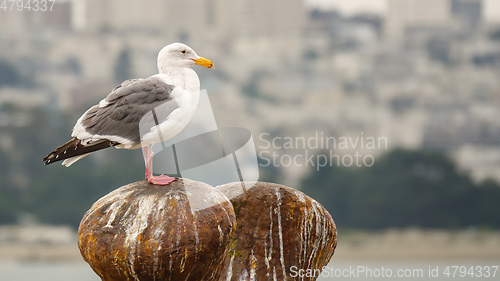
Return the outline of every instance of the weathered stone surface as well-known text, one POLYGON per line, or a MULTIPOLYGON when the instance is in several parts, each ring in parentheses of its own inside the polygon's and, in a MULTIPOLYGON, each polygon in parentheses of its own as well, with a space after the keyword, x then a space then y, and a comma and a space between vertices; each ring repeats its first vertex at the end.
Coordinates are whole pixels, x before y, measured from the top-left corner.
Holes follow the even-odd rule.
POLYGON ((206 184, 186 179, 182 179, 165 186, 154 185, 145 181, 137 182, 121 187, 98 200, 85 215, 79 227, 79 247, 83 257, 103 281, 132 280, 218 280, 226 264, 228 247, 235 227, 235 215, 230 202, 216 189, 206 184))
POLYGON ((237 218, 237 229, 233 236, 227 269, 221 280, 316 280, 318 274, 314 277, 298 277, 299 269, 320 269, 328 263, 334 252, 336 245, 336 227, 329 213, 318 202, 299 191, 277 184, 258 182, 248 182, 243 184, 248 188, 242 187, 242 183, 238 182, 219 186, 216 188, 223 192, 232 202, 237 218))

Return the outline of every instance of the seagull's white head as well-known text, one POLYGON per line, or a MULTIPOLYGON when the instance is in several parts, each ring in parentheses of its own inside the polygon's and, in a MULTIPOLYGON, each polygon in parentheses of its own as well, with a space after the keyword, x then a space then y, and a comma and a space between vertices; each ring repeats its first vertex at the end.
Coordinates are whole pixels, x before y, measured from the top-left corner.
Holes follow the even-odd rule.
POLYGON ((204 66, 208 68, 214 68, 213 63, 209 60, 198 56, 194 50, 188 46, 184 44, 180 43, 173 43, 166 46, 159 52, 157 64, 158 64, 159 73, 166 73, 168 69, 175 68, 189 68, 195 65, 199 65, 204 66))

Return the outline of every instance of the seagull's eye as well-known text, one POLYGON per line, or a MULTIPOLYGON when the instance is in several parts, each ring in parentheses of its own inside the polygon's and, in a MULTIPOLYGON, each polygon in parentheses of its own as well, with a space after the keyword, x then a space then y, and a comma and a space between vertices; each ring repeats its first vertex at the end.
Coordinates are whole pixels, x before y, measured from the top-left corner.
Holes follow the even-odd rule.
POLYGON ((186 50, 184 50, 180 51, 184 54, 186 53, 186 50))

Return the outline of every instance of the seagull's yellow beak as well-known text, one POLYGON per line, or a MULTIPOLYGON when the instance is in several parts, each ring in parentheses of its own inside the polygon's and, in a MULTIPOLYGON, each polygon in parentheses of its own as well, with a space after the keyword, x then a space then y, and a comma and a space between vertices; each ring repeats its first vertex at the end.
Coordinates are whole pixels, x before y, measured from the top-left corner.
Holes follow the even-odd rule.
POLYGON ((205 58, 201 57, 198 59, 191 59, 198 65, 200 65, 209 68, 215 68, 213 63, 209 60, 205 58))

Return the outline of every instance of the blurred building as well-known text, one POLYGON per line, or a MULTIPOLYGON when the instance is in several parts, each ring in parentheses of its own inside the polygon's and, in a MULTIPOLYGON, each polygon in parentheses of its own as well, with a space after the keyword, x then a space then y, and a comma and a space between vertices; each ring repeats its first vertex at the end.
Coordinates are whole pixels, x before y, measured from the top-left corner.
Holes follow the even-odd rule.
POLYGON ((392 41, 400 41, 404 39, 406 31, 407 33, 410 28, 429 28, 446 27, 451 26, 451 13, 449 5, 449 0, 388 0, 388 12, 386 16, 385 31, 385 37, 392 41))
POLYGON ((284 36, 298 35, 302 29, 307 14, 302 0, 278 0, 271 2, 263 0, 209 0, 201 2, 192 0, 146 0, 142 1, 122 0, 59 0, 54 3, 52 10, 32 12, 24 11, 16 11, 16 7, 7 13, 2 13, 0 20, 0 34, 15 35, 31 34, 36 31, 49 29, 79 31, 88 33, 117 32, 125 33, 144 32, 180 39, 188 37, 196 37, 218 39, 228 39, 235 36, 251 36, 255 37, 270 36, 284 36))
POLYGON ((482 18, 483 0, 452 0, 451 7, 452 13, 454 18, 456 19, 463 25, 467 28, 475 28, 479 26, 483 19, 482 18))
POLYGON ((171 40, 181 40, 185 41, 194 38, 226 40, 241 36, 261 37, 272 36, 298 36, 305 19, 305 11, 302 0, 279 0, 270 2, 263 0, 209 0, 201 2, 192 0, 147 0, 143 1, 117 0, 87 0, 85 4, 85 17, 83 30, 90 32, 112 31, 125 33, 136 32, 147 32, 159 34, 171 40))
POLYGON ((25 8, 18 12, 16 4, 11 9, 10 5, 7 5, 7 11, 2 11, 2 15, 0 18, 0 39, 9 40, 43 36, 47 33, 62 32, 71 32, 75 30, 81 30, 84 24, 85 16, 85 0, 59 0, 52 2, 47 2, 47 5, 39 5, 40 10, 43 7, 47 10, 41 10, 36 11, 25 8))
POLYGON ((482 20, 483 0, 388 0, 388 12, 386 16, 385 35, 388 40, 394 42, 402 42, 408 37, 412 37, 413 33, 422 30, 429 33, 456 30, 465 27, 469 29, 478 27, 482 20))

